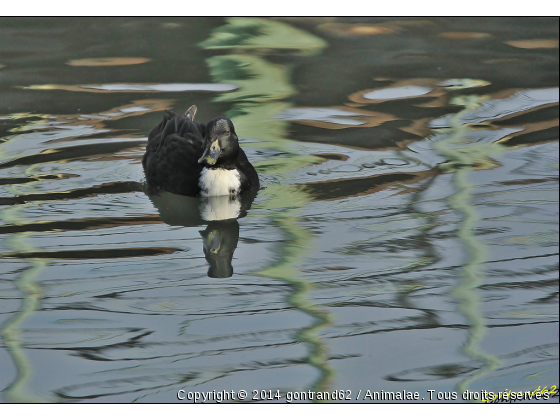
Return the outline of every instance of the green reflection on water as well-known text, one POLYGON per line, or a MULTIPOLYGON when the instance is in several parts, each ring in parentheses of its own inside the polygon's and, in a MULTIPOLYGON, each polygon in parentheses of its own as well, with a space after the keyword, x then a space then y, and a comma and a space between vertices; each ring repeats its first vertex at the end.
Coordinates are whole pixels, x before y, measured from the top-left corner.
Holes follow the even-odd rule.
MULTIPOLYGON (((282 156, 270 157, 255 164, 256 169, 263 174, 277 177, 284 173, 316 163, 320 158, 299 153, 299 144, 288 138, 289 122, 274 117, 292 105, 284 100, 296 92, 291 80, 290 69, 286 66, 271 63, 264 58, 263 49, 270 50, 280 49, 286 54, 308 55, 318 53, 327 45, 322 39, 286 24, 267 19, 253 18, 230 18, 227 25, 215 29, 210 38, 200 45, 207 49, 233 49, 244 53, 225 54, 208 58, 207 62, 214 81, 233 83, 241 88, 235 91, 222 94, 215 100, 232 103, 232 108, 227 114, 234 122, 237 131, 243 137, 256 141, 242 146, 282 152, 282 156)), ((311 197, 299 187, 274 184, 261 191, 260 196, 266 200, 253 208, 270 210, 263 215, 252 213, 248 217, 270 217, 272 225, 276 225, 286 239, 279 243, 277 262, 253 274, 282 280, 291 286, 292 291, 287 300, 291 306, 311 316, 313 320, 311 325, 301 329, 295 337, 308 346, 309 352, 305 362, 319 370, 319 376, 309 388, 313 390, 327 390, 333 373, 328 364, 327 348, 320 338, 320 330, 330 323, 329 314, 316 306, 307 296, 312 287, 302 276, 297 266, 303 259, 312 242, 312 235, 301 224, 300 209, 311 201, 311 197)))
MULTIPOLYGON (((259 271, 254 274, 284 281, 291 286, 292 290, 287 300, 291 306, 311 316, 313 320, 311 325, 301 329, 296 336, 298 340, 307 344, 309 353, 304 361, 319 370, 320 375, 309 388, 315 391, 328 391, 334 372, 328 364, 328 347, 321 341, 320 332, 323 328, 331 323, 330 314, 326 311, 320 309, 307 297, 313 286, 302 277, 297 265, 305 259, 306 252, 310 249, 313 237, 306 228, 300 225, 299 208, 290 208, 270 211, 272 223, 280 229, 285 239, 277 251, 277 262, 266 268, 259 271)), ((298 201, 296 189, 283 192, 282 202, 287 197, 292 203, 298 201)))
MULTIPOLYGON (((45 259, 32 258, 25 261, 31 265, 15 278, 15 285, 22 295, 22 304, 19 310, 1 326, 0 331, 5 346, 17 369, 17 375, 13 382, 3 390, 7 400, 18 403, 40 403, 49 401, 43 397, 36 394, 28 388, 33 373, 31 364, 24 354, 24 342, 22 338, 22 323, 40 307, 41 299, 41 289, 35 278, 49 265, 45 259)), ((6 242, 8 248, 16 252, 29 252, 38 251, 27 240, 29 232, 13 233, 6 242)), ((24 220, 19 214, 28 204, 10 206, 0 213, 0 219, 13 225, 19 225, 24 224, 24 220)), ((16 185, 5 186, 7 191, 15 196, 21 194, 16 185)), ((30 165, 25 172, 31 178, 34 174, 35 165, 30 165)), ((32 185, 38 181, 25 183, 28 188, 27 192, 32 191, 32 185)))
POLYGON ((480 219, 472 202, 472 195, 476 187, 467 180, 470 173, 475 167, 487 169, 496 166, 491 157, 503 153, 505 147, 498 143, 487 144, 479 142, 465 144, 465 135, 477 130, 468 124, 461 124, 461 117, 479 107, 486 97, 474 96, 458 96, 451 102, 456 105, 460 105, 465 108, 450 119, 450 129, 434 131, 446 132, 445 136, 434 143, 434 148, 450 159, 447 163, 440 165, 443 170, 449 172, 455 172, 453 178, 457 192, 448 199, 451 207, 463 213, 464 218, 458 225, 457 235, 465 245, 467 260, 462 264, 460 281, 454 289, 452 293, 458 302, 458 309, 466 318, 469 325, 469 335, 463 347, 463 353, 473 360, 477 360, 483 362, 483 367, 477 370, 471 375, 464 378, 457 386, 459 394, 468 389, 469 384, 495 370, 501 365, 501 359, 481 349, 480 344, 486 333, 485 317, 480 308, 480 295, 476 288, 484 282, 484 272, 482 265, 485 261, 486 249, 483 242, 473 233, 477 223, 480 219), (465 147, 458 147, 463 143, 465 147))
POLYGON ((240 87, 238 90, 221 94, 216 100, 222 102, 232 102, 232 109, 225 114, 233 120, 237 131, 243 137, 257 141, 243 146, 284 152, 286 156, 270 158, 264 161, 254 163, 256 168, 261 173, 274 176, 320 162, 321 158, 297 153, 301 146, 296 142, 289 139, 289 122, 275 117, 293 105, 284 99, 297 92, 291 81, 289 66, 274 64, 264 58, 261 48, 265 46, 269 50, 281 50, 283 54, 301 54, 305 55, 318 53, 327 45, 322 39, 286 24, 267 19, 253 18, 230 18, 227 25, 215 29, 210 39, 200 44, 205 48, 242 50, 243 53, 218 55, 207 59, 210 73, 214 81, 232 83, 240 87), (237 41, 230 42, 233 36, 237 41))
POLYGON ((309 33, 284 23, 268 19, 249 17, 235 17, 227 19, 228 24, 215 29, 208 40, 204 41, 201 46, 206 49, 225 49, 232 48, 245 50, 272 49, 292 49, 294 54, 303 55, 312 55, 319 52, 328 45, 324 40, 309 33))
POLYGON ((286 67, 282 65, 273 64, 257 56, 246 54, 231 54, 229 55, 215 56, 207 59, 212 77, 217 80, 223 81, 227 80, 236 85, 240 88, 230 92, 223 93, 218 97, 218 101, 246 101, 254 103, 268 102, 285 98, 297 92, 289 81, 290 76, 286 67))

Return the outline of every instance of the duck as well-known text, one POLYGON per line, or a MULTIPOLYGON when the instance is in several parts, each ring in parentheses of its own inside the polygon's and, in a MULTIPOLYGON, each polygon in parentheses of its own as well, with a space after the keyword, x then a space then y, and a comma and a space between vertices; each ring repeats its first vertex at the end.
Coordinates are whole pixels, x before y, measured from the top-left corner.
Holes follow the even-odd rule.
POLYGON ((148 133, 148 142, 142 162, 148 188, 151 192, 166 191, 176 194, 195 197, 234 196, 259 190, 260 186, 258 174, 241 147, 232 121, 224 116, 215 117, 206 124, 193 121, 197 110, 196 105, 192 105, 183 115, 178 115, 168 109, 164 111, 163 120, 148 133))

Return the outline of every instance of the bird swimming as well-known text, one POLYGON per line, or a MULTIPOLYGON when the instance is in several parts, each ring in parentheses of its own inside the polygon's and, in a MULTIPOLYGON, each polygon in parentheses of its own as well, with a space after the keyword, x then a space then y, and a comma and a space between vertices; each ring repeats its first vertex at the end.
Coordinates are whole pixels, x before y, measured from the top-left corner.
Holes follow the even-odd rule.
POLYGON ((166 110, 162 121, 149 132, 147 146, 142 161, 148 187, 153 191, 162 190, 182 195, 207 197, 227 195, 233 196, 258 190, 260 186, 258 174, 239 145, 238 139, 232 122, 228 117, 220 116, 212 119, 206 125, 193 121, 198 107, 193 104, 183 115, 178 115, 171 111, 166 110))

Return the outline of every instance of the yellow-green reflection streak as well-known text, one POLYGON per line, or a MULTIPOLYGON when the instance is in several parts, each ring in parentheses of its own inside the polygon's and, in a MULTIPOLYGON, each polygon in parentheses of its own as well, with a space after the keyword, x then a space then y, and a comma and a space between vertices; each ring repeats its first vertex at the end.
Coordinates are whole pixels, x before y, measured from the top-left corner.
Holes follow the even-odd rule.
POLYGON ((203 48, 225 50, 234 49, 237 53, 218 55, 207 59, 210 73, 214 81, 222 83, 232 83, 240 87, 237 91, 220 94, 216 100, 222 102, 232 102, 232 109, 225 114, 234 121, 237 133, 243 138, 247 138, 256 141, 242 146, 284 152, 285 156, 268 158, 265 162, 256 162, 255 166, 258 171, 268 175, 275 176, 320 162, 321 158, 297 153, 300 148, 299 143, 289 139, 289 122, 276 117, 293 105, 285 99, 297 92, 291 81, 290 67, 272 63, 263 58, 263 48, 269 50, 280 50, 284 54, 310 55, 320 52, 328 44, 320 38, 284 23, 258 18, 228 18, 228 24, 215 29, 210 39, 200 44, 203 48))
POLYGON ((295 92, 289 81, 290 77, 287 67, 270 63, 263 59, 249 54, 230 54, 212 57, 207 60, 210 68, 210 72, 214 80, 237 84, 240 88, 234 92, 222 94, 216 100, 232 103, 232 109, 225 114, 234 121, 237 133, 243 138, 249 138, 253 142, 243 145, 243 147, 272 150, 285 153, 283 157, 270 157, 265 161, 255 162, 255 166, 258 171, 268 175, 275 176, 320 162, 321 158, 297 153, 300 148, 299 143, 288 138, 289 122, 275 117, 293 105, 289 102, 282 100, 295 92))
MULTIPOLYGON (((309 55, 318 53, 327 45, 324 40, 285 23, 259 18, 228 18, 226 25, 215 29, 209 39, 200 44, 203 48, 235 52, 215 56, 207 59, 210 72, 214 81, 232 83, 240 87, 237 91, 222 93, 216 100, 232 103, 232 110, 225 114, 232 119, 240 136, 257 142, 243 144, 243 147, 274 150, 284 154, 279 157, 270 157, 254 164, 260 174, 278 177, 285 173, 319 162, 320 158, 299 153, 300 144, 288 138, 289 122, 275 117, 291 106, 285 99, 297 92, 292 83, 289 67, 272 63, 265 59, 265 54, 279 50, 284 54, 309 55)), ((292 291, 287 299, 289 305, 313 317, 312 325, 301 329, 295 338, 308 345, 309 353, 305 361, 319 370, 320 374, 310 389, 326 391, 333 372, 327 363, 327 350, 320 338, 320 330, 330 323, 328 314, 312 303, 308 297, 312 287, 302 276, 296 265, 303 261, 312 241, 312 236, 302 225, 300 209, 311 201, 310 197, 298 187, 275 184, 269 186, 259 194, 267 200, 253 208, 270 210, 264 214, 254 213, 248 217, 269 217, 272 223, 280 229, 286 240, 279 243, 278 256, 276 262, 254 274, 282 280, 291 286, 292 291)))
POLYGON ((313 288, 301 275, 296 266, 305 259, 305 254, 310 248, 313 237, 306 228, 302 227, 299 213, 301 204, 309 201, 307 194, 294 186, 287 188, 272 186, 263 192, 272 198, 264 204, 271 209, 267 214, 281 231, 285 239, 278 248, 277 262, 266 268, 259 271, 254 274, 284 281, 291 286, 292 291, 287 299, 288 303, 295 308, 311 316, 313 320, 311 325, 303 328, 297 333, 296 338, 308 346, 309 354, 306 359, 307 363, 318 369, 320 375, 309 388, 315 391, 329 391, 334 373, 332 369, 328 364, 328 347, 321 341, 320 332, 323 328, 331 323, 330 315, 326 311, 318 309, 308 297, 309 293, 313 288))
MULTIPOLYGON (((4 391, 7 400, 19 403, 29 403, 47 402, 49 401, 31 391, 29 383, 33 373, 31 364, 24 354, 24 343, 21 337, 22 333, 21 324, 40 307, 41 297, 41 290, 39 284, 34 280, 47 265, 46 260, 34 258, 26 261, 31 265, 21 273, 15 280, 15 284, 22 295, 22 304, 18 312, 4 323, 0 329, 3 342, 15 365, 17 370, 16 378, 4 391)), ((28 232, 13 234, 6 242, 8 247, 16 252, 31 252, 37 250, 27 242, 28 232)), ((14 225, 23 224, 24 220, 18 215, 28 204, 11 206, 0 213, 1 219, 14 225)), ((15 196, 19 193, 17 187, 13 185, 5 188, 15 196)), ((26 175, 33 175, 35 165, 31 165, 26 171, 26 175)), ((28 182, 25 186, 31 186, 28 182)))
POLYGON ((450 121, 450 129, 445 137, 435 143, 435 148, 449 158, 449 162, 441 167, 449 172, 454 171, 453 178, 457 192, 448 199, 451 207, 462 212, 464 217, 458 228, 457 235, 466 247, 468 259, 462 266, 461 275, 461 280, 452 293, 458 302, 458 309, 465 317, 469 325, 469 335, 463 347, 463 353, 473 360, 479 360, 485 365, 458 383, 457 388, 460 393, 468 389, 469 384, 481 377, 497 369, 502 364, 499 358, 482 350, 479 346, 486 332, 485 318, 480 309, 480 296, 477 290, 478 286, 483 282, 484 274, 482 266, 485 260, 486 251, 484 244, 474 233, 475 225, 480 219, 472 203, 472 193, 475 187, 468 181, 468 174, 476 167, 490 168, 494 166, 491 156, 502 153, 503 146, 496 144, 470 143, 464 147, 458 147, 464 140, 466 133, 474 131, 472 127, 460 123, 461 116, 478 107, 483 98, 476 96, 463 96, 455 99, 452 103, 464 106, 464 110, 453 116, 450 121))
POLYGON ((256 51, 275 49, 290 50, 297 55, 313 55, 318 53, 327 46, 326 41, 303 30, 298 29, 288 24, 270 19, 251 17, 234 17, 226 19, 228 24, 214 29, 209 39, 200 44, 204 49, 230 49, 256 51))

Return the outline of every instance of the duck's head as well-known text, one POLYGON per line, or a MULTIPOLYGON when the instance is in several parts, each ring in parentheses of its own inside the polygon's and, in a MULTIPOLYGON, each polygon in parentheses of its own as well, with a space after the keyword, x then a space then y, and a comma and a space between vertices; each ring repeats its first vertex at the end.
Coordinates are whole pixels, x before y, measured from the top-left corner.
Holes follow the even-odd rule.
POLYGON ((232 121, 226 117, 221 116, 210 120, 207 124, 205 143, 205 149, 202 156, 198 161, 199 164, 209 167, 215 167, 228 166, 228 164, 232 164, 236 161, 239 150, 238 138, 235 131, 232 121))

